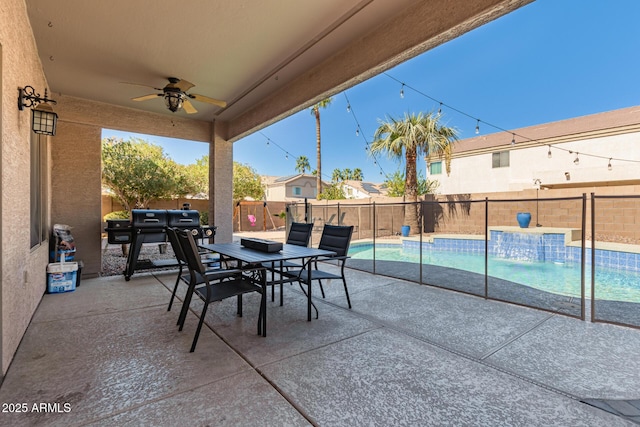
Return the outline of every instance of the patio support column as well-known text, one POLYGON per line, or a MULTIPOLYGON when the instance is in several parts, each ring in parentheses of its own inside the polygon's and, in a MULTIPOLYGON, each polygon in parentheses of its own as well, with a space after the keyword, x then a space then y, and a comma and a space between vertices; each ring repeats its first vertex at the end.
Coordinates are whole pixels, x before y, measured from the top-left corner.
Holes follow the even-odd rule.
POLYGON ((233 185, 233 145, 226 138, 228 126, 226 122, 214 121, 212 129, 212 136, 209 148, 209 225, 213 225, 217 226, 215 241, 217 243, 224 243, 232 241, 233 233, 233 193, 232 189, 233 185))

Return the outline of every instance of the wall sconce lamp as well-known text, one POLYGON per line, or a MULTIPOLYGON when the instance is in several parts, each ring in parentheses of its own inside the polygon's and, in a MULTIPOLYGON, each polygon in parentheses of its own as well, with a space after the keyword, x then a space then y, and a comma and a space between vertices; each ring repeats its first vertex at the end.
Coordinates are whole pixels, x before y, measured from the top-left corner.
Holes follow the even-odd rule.
POLYGON ((36 133, 46 135, 55 136, 58 117, 49 103, 56 105, 57 101, 47 98, 47 88, 43 97, 41 97, 32 86, 26 86, 19 89, 18 107, 21 112, 25 107, 32 108, 32 130, 36 133))

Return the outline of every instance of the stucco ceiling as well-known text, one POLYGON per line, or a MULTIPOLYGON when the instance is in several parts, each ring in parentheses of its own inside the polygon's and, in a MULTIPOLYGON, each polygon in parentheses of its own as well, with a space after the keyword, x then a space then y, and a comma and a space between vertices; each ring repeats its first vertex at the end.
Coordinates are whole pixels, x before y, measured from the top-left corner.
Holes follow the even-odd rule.
MULTIPOLYGON (((416 14, 412 8, 428 16, 460 15, 454 23, 444 22, 443 28, 434 28, 430 33, 439 36, 457 26, 460 33, 520 6, 529 0, 252 0, 187 0, 178 2, 158 0, 118 0, 98 1, 76 0, 25 0, 40 57, 50 88, 54 93, 163 114, 187 115, 183 110, 173 113, 167 110, 161 97, 135 103, 131 98, 153 93, 167 84, 167 77, 178 77, 196 84, 189 92, 224 100, 229 104, 224 108, 192 100, 198 112, 187 117, 197 120, 233 122, 243 117, 257 116, 234 132, 239 135, 260 123, 288 114, 315 96, 326 94, 339 83, 354 84, 387 66, 404 59, 429 47, 411 50, 418 43, 405 35, 412 31, 424 31, 415 25, 381 39, 379 31, 389 31, 416 14), (358 70, 358 64, 349 64, 348 49, 369 49, 369 56, 376 57, 375 43, 398 46, 366 66, 369 73, 358 70), (326 63, 342 51, 344 57, 333 66, 330 88, 320 84, 322 76, 314 75, 314 70, 321 74, 327 69, 326 63), (301 79, 317 88, 304 94, 304 101, 286 92, 289 90, 300 92, 301 79), (272 113, 254 111, 260 104, 263 110, 279 110, 272 113), (287 99, 277 109, 277 95, 287 99)), ((424 23, 436 27, 445 19, 424 23)), ((436 44, 443 41, 450 36, 439 38, 436 44)), ((366 62, 354 55, 354 61, 366 62)))

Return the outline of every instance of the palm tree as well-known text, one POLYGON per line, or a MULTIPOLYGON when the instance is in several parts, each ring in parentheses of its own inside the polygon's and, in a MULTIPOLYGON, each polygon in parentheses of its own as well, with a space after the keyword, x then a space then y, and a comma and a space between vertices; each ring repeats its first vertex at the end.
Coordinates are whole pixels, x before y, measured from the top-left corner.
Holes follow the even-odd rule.
POLYGON ((355 168, 352 172, 352 174, 351 179, 357 181, 363 181, 364 178, 362 170, 359 168, 355 168))
MULTIPOLYGON (((421 113, 411 114, 405 113, 404 120, 399 120, 389 117, 387 121, 381 121, 379 126, 374 135, 370 150, 371 154, 385 153, 391 158, 402 159, 404 153, 406 166, 405 179, 405 201, 416 202, 418 191, 416 161, 418 155, 435 156, 444 156, 448 164, 450 160, 451 146, 458 138, 457 129, 444 126, 439 124, 441 115, 431 112, 426 114, 421 113)), ((411 226, 413 230, 419 230, 418 224, 417 205, 413 204, 405 212, 405 225, 411 226)))
POLYGON ((317 155, 317 172, 316 176, 317 184, 317 194, 320 194, 322 191, 321 156, 321 143, 320 120, 320 108, 326 108, 332 103, 332 98, 330 97, 319 102, 311 107, 311 113, 315 116, 316 124, 317 155))
POLYGON ((343 171, 337 168, 333 170, 332 177, 332 182, 337 183, 335 182, 340 182, 344 181, 343 171))
POLYGON ((295 170, 303 174, 305 173, 307 169, 311 169, 308 158, 307 157, 303 155, 304 156, 300 156, 296 159, 296 163, 295 170))

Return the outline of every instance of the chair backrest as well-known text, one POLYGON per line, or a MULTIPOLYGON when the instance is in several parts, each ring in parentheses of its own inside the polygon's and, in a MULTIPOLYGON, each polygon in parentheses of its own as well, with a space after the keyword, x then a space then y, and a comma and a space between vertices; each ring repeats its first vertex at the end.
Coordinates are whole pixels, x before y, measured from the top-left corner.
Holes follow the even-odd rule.
POLYGON ((310 240, 313 224, 293 222, 291 225, 288 237, 286 243, 291 244, 302 246, 308 246, 310 240))
POLYGON ((190 271, 202 274, 206 272, 206 267, 202 264, 194 238, 190 231, 177 229, 176 234, 186 260, 186 262, 190 271))
POLYGON ((187 261, 183 251, 177 235, 176 229, 171 227, 167 227, 166 232, 170 243, 177 260, 181 263, 187 264, 187 261))
POLYGON ((323 230, 318 248, 331 251, 336 252, 338 256, 347 256, 353 229, 353 226, 343 226, 325 225, 323 230))

